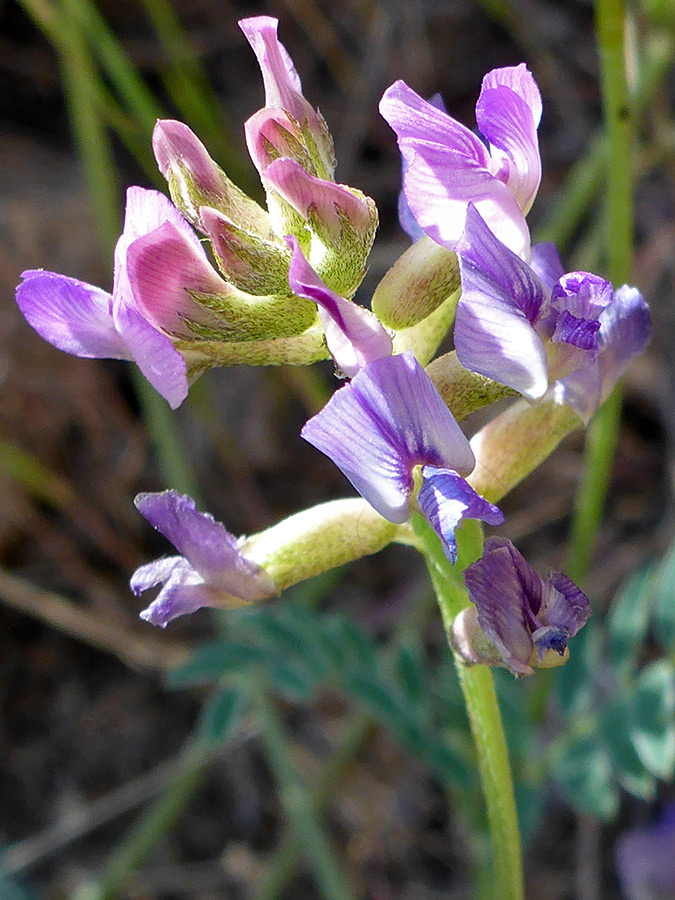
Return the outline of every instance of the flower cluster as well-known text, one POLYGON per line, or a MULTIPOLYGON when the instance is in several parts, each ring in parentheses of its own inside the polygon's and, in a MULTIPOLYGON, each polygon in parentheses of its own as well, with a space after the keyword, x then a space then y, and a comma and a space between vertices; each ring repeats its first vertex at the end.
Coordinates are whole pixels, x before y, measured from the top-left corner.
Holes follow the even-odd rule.
MULTIPOLYGON (((360 190, 334 182, 333 142, 324 119, 303 96, 301 82, 271 18, 255 17, 239 22, 262 71, 266 104, 245 122, 246 144, 267 195, 265 210, 232 183, 194 133, 180 121, 158 121, 153 137, 153 151, 174 203, 156 191, 129 189, 124 229, 116 247, 112 294, 54 272, 27 271, 16 295, 25 318, 48 341, 73 355, 131 359, 173 408, 185 400, 190 382, 211 365, 307 363, 330 355, 344 384, 302 430, 302 437, 333 460, 373 511, 370 518, 351 503, 316 516, 299 514, 285 533, 305 548, 304 527, 343 531, 316 564, 318 571, 379 548, 394 538, 412 543, 411 517, 420 514, 439 538, 449 562, 457 561, 456 528, 465 517, 501 525, 503 513, 467 482, 477 460, 457 421, 472 410, 515 391, 534 404, 567 406, 586 423, 632 359, 649 341, 649 310, 637 289, 613 286, 591 272, 565 272, 554 245, 532 245, 526 219, 542 178, 537 132, 543 109, 538 86, 525 65, 496 69, 485 75, 476 108, 477 134, 450 117, 437 99, 428 103, 401 81, 386 90, 379 109, 397 135, 403 163, 402 225, 419 240, 388 272, 373 296, 372 311, 354 302, 377 226, 376 205, 360 190), (428 364, 454 320, 454 351, 428 364), (371 542, 351 530, 358 521, 369 523, 371 542)), ((180 554, 142 566, 131 579, 135 594, 162 583, 160 594, 142 616, 158 625, 203 606, 231 607, 272 597, 287 583, 283 559, 297 559, 275 530, 239 541, 185 497, 170 491, 136 498, 141 513, 174 544, 180 554)), ((554 572, 542 581, 508 540, 489 538, 483 557, 466 569, 465 580, 473 606, 456 620, 455 645, 468 661, 505 665, 519 676, 565 660, 568 642, 591 614, 588 599, 566 576, 554 572)), ((514 444, 505 450, 515 456, 523 450, 514 444)))

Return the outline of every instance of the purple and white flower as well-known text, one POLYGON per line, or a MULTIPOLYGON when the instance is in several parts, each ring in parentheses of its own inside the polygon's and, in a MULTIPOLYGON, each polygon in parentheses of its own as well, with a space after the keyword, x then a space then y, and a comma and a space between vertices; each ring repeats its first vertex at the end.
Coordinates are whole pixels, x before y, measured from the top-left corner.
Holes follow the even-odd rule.
POLYGON ((453 250, 463 231, 468 203, 474 203, 492 231, 518 255, 529 260, 530 238, 525 218, 533 203, 542 177, 537 132, 542 112, 540 93, 531 73, 522 65, 491 70, 484 78, 476 109, 476 119, 480 137, 429 102, 425 101, 402 81, 397 81, 384 92, 379 111, 396 133, 403 160, 405 194, 410 210, 425 233, 439 243, 453 250))
POLYGON ((178 290, 171 296, 155 290, 146 292, 141 303, 131 284, 129 255, 140 242, 153 241, 152 234, 169 232, 175 241, 195 258, 207 261, 198 239, 176 208, 159 192, 133 187, 128 190, 124 229, 115 249, 113 289, 112 294, 70 277, 41 270, 30 270, 22 274, 24 281, 17 289, 17 302, 27 321, 47 341, 60 349, 77 356, 134 360, 153 387, 175 408, 185 399, 188 389, 185 359, 172 343, 171 336, 185 330, 181 318, 185 312, 196 318, 205 315, 185 291, 178 290))
POLYGON ((147 609, 140 616, 152 624, 164 627, 173 619, 205 607, 233 608, 272 597, 278 592, 271 578, 260 566, 245 557, 240 550, 240 542, 210 515, 196 510, 194 499, 170 490, 164 492, 139 494, 134 501, 141 514, 176 547, 180 555, 162 558, 139 567, 131 578, 131 588, 136 596, 163 582, 160 593, 147 609))
POLYGON ((311 267, 304 255, 296 238, 288 235, 286 242, 293 254, 289 270, 289 284, 295 294, 310 300, 317 304, 328 348, 340 373, 350 378, 371 361, 392 354, 392 338, 371 312, 330 290, 311 267))
POLYGON ((480 497, 462 477, 474 468, 474 457, 468 442, 425 371, 411 353, 376 359, 360 371, 350 383, 336 392, 323 410, 305 424, 301 436, 331 458, 361 495, 385 518, 400 525, 410 518, 416 484, 415 468, 420 467, 421 486, 417 500, 420 509, 442 540, 446 554, 452 562, 456 559, 455 529, 462 518, 478 518, 496 526, 504 520, 500 510, 480 497))
POLYGON ((546 662, 546 656, 552 653, 561 657, 565 656, 569 639, 581 629, 591 614, 589 599, 566 575, 551 571, 545 579, 541 579, 510 541, 503 538, 491 537, 486 540, 483 556, 465 569, 464 578, 471 600, 476 605, 478 622, 483 633, 497 650, 504 664, 517 676, 533 674, 533 667, 546 662))
POLYGON ((462 287, 456 315, 454 337, 458 360, 469 370, 488 377, 519 392, 531 400, 544 396, 551 382, 557 382, 554 395, 587 421, 633 357, 644 349, 652 330, 648 307, 638 291, 626 286, 614 291, 610 282, 588 272, 565 273, 554 245, 547 244, 534 245, 530 266, 497 239, 472 203, 467 210, 466 227, 457 247, 462 287))

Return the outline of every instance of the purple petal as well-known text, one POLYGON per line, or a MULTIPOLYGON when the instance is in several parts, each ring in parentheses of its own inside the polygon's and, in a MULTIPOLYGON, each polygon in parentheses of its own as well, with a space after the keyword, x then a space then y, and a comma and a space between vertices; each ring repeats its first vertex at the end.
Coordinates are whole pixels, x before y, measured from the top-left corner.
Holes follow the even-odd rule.
POLYGON ((532 246, 531 252, 530 267, 541 280, 546 290, 550 293, 555 285, 564 275, 564 269, 557 248, 554 243, 544 242, 532 246))
POLYGON ((672 898, 675 894, 675 867, 672 862, 675 857, 675 809, 671 804, 664 809, 659 821, 649 827, 635 828, 623 833, 617 841, 616 850, 616 864, 622 887, 627 900, 657 900, 657 898, 672 898))
POLYGON ((397 210, 399 222, 403 231, 407 234, 411 241, 415 242, 425 234, 423 230, 413 215, 406 198, 403 188, 399 193, 397 210))
POLYGON ((552 340, 558 343, 567 343, 582 350, 594 351, 598 346, 598 333, 600 329, 600 322, 596 320, 590 320, 576 317, 565 309, 558 318, 552 340))
POLYGON ((485 169, 489 167, 489 155, 483 142, 469 129, 446 114, 436 103, 427 101, 422 98, 404 82, 399 80, 387 88, 379 104, 380 113, 397 135, 399 142, 406 141, 407 154, 413 152, 417 142, 430 142, 440 144, 449 151, 469 160, 485 169))
POLYGON ((41 337, 59 349, 72 354, 83 357, 130 359, 130 354, 116 330, 111 313, 112 296, 98 288, 60 274, 38 270, 28 270, 22 274, 23 283, 17 287, 16 296, 18 305, 27 321, 41 337))
POLYGON ((212 587, 218 588, 247 601, 259 600, 273 595, 275 591, 271 580, 262 569, 241 554, 237 539, 210 515, 197 511, 193 499, 170 490, 165 492, 140 494, 135 498, 135 504, 144 517, 171 542, 203 580, 212 587))
POLYGON ((536 617, 543 626, 552 626, 563 629, 569 637, 574 636, 583 626, 591 615, 591 606, 588 598, 568 576, 558 572, 550 572, 544 583, 541 606, 536 617))
POLYGON ((328 288, 307 261, 296 238, 288 235, 286 242, 293 254, 289 272, 289 284, 294 293, 317 303, 328 347, 340 371, 347 377, 352 377, 369 362, 392 354, 392 341, 390 336, 371 312, 340 296, 328 288))
POLYGON ((651 337, 652 323, 649 308, 638 290, 626 285, 614 292, 613 299, 600 315, 599 346, 598 359, 555 383, 555 397, 557 402, 568 405, 587 423, 600 404, 609 394, 632 358, 643 351, 651 337))
POLYGON ((442 540, 444 551, 449 560, 454 564, 457 558, 457 546, 455 531, 461 520, 465 518, 479 519, 491 525, 501 525, 505 519, 500 509, 477 494, 465 479, 452 470, 442 469, 427 465, 422 468, 422 484, 418 497, 418 503, 423 514, 442 540))
POLYGON ((413 146, 403 140, 401 150, 408 164, 404 177, 404 186, 408 203, 414 216, 427 235, 437 242, 454 250, 464 230, 468 203, 473 202, 492 231, 511 249, 520 256, 529 256, 530 239, 528 226, 512 191, 480 165, 438 144, 418 142, 413 146))
POLYGON ((320 227, 339 239, 347 223, 358 234, 364 234, 371 230, 374 224, 374 211, 364 198, 358 196, 347 187, 311 175, 296 160, 284 158, 273 161, 264 171, 265 181, 276 191, 305 219, 315 217, 320 227))
POLYGON ((645 349, 652 335, 652 321, 649 307, 638 290, 626 284, 614 291, 613 301, 600 316, 600 364, 602 380, 602 397, 608 396, 617 380, 622 375, 631 359, 645 349))
POLYGON ((165 628, 170 621, 182 615, 190 614, 203 607, 216 607, 220 605, 227 605, 228 598, 204 583, 197 573, 183 560, 173 569, 159 594, 149 607, 140 613, 141 618, 156 626, 165 628))
POLYGON ((265 107, 278 107, 284 109, 301 122, 306 112, 306 102, 302 96, 302 88, 301 81, 289 54, 277 37, 278 19, 265 16, 258 16, 240 20, 238 24, 248 41, 256 56, 262 73, 265 92, 265 107))
POLYGON ((117 243, 115 250, 115 264, 113 290, 114 306, 125 305, 135 307, 135 300, 128 280, 127 265, 127 252, 131 243, 157 229, 169 221, 194 248, 195 252, 206 258, 204 251, 195 233, 181 214, 166 196, 158 191, 148 190, 138 187, 130 187, 127 191, 124 230, 117 243))
POLYGON ((467 204, 473 200, 494 233, 519 255, 529 256, 529 232, 522 212, 510 188, 491 173, 492 162, 485 146, 472 132, 424 100, 402 82, 397 82, 384 93, 379 109, 396 133, 404 164, 404 185, 407 201, 413 216, 426 233, 437 242, 453 250, 464 229, 467 204))
POLYGON ((166 223, 130 244, 127 254, 127 275, 138 311, 154 326, 176 336, 192 337, 194 333, 188 328, 191 321, 216 327, 223 322, 191 298, 193 294, 216 296, 230 292, 231 288, 218 274, 208 261, 201 247, 196 247, 171 221, 166 223))
POLYGON ((553 288, 551 294, 551 307, 558 312, 565 310, 580 319, 597 320, 601 314, 610 304, 613 298, 612 285, 601 277, 585 272, 571 272, 562 276, 553 288))
POLYGON ((530 615, 529 604, 523 588, 523 581, 529 582, 536 575, 521 556, 518 560, 503 541, 491 543, 488 539, 482 558, 465 569, 464 577, 471 599, 477 607, 479 625, 486 636, 496 647, 506 665, 517 675, 533 674, 529 663, 534 649, 529 627, 530 615))
POLYGON ((598 358, 571 374, 564 377, 555 382, 553 389, 554 397, 557 403, 569 405, 584 423, 588 423, 600 404, 602 395, 602 379, 600 359, 598 358))
POLYGON ((184 568, 187 563, 182 556, 172 556, 164 557, 138 567, 131 577, 130 582, 131 589, 135 596, 139 596, 144 592, 167 580, 177 566, 184 568))
POLYGON ((409 501, 413 486, 413 467, 419 464, 429 464, 467 473, 473 468, 474 460, 468 442, 427 375, 410 352, 402 355, 376 360, 360 371, 350 383, 336 392, 324 409, 305 424, 301 434, 307 441, 330 457, 358 491, 381 515, 395 523, 405 522, 409 515, 409 501))
POLYGON ((506 86, 523 99, 530 109, 535 126, 539 125, 542 113, 542 101, 540 92, 535 80, 523 62, 517 66, 499 68, 492 70, 483 78, 482 91, 497 88, 501 86, 506 86))
POLYGON ((476 108, 476 118, 479 129, 491 146, 490 154, 494 163, 504 166, 505 172, 499 173, 513 193, 523 213, 527 214, 535 198, 541 178, 541 166, 537 134, 537 128, 541 114, 541 99, 535 83, 524 65, 511 69, 494 70, 485 77, 476 108), (536 92, 537 107, 534 111, 531 105, 533 91, 536 92), (523 86, 525 97, 519 91, 523 86))
POLYGON ((463 291, 457 307, 454 337, 458 357, 463 366, 520 392, 531 399, 543 396, 548 386, 548 362, 544 345, 534 327, 546 300, 543 286, 531 269, 495 237, 471 204, 467 214, 467 226, 457 250, 463 291))
POLYGON ((114 310, 115 325, 129 350, 131 356, 145 377, 166 400, 173 409, 177 408, 188 395, 187 367, 184 357, 174 346, 170 339, 152 326, 137 310, 129 306, 122 305, 114 310))

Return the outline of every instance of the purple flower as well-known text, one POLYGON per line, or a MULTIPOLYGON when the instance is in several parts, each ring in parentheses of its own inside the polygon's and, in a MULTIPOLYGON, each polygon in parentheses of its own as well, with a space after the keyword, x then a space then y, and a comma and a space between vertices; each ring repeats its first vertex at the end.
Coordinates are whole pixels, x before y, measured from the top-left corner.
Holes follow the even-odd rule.
POLYGON ((675 806, 671 805, 666 808, 657 822, 652 827, 633 829, 625 832, 617 842, 615 853, 618 873, 627 900, 675 900, 675 806))
POLYGON ((472 203, 467 210, 466 227, 456 250, 460 266, 462 293, 457 308, 454 337, 458 358, 464 367, 514 389, 533 400, 544 395, 551 381, 559 381, 555 391, 560 402, 567 402, 584 420, 589 418, 633 357, 645 347, 650 335, 649 309, 637 290, 625 287, 614 292, 609 281, 587 272, 564 273, 555 246, 548 244, 535 245, 529 266, 494 236, 472 203))
POLYGON ((351 378, 366 365, 376 359, 392 355, 392 340, 387 332, 371 312, 331 291, 319 277, 307 261, 296 238, 290 235, 285 241, 294 254, 289 270, 290 287, 296 295, 309 299, 317 304, 328 348, 341 374, 351 378))
POLYGON ((242 554, 239 548, 240 542, 210 515, 196 510, 194 501, 188 496, 170 490, 164 492, 138 494, 135 504, 144 517, 174 545, 181 555, 163 558, 139 567, 131 578, 131 588, 136 596, 163 582, 161 592, 148 608, 141 613, 141 617, 152 624, 164 627, 173 619, 203 607, 233 608, 274 596, 277 592, 270 576, 261 568, 242 554))
POLYGON ((533 674, 533 665, 540 665, 546 662, 545 657, 552 652, 562 657, 566 654, 568 640, 581 629, 591 614, 590 603, 585 594, 565 575, 551 571, 544 581, 540 578, 508 539, 491 537, 486 540, 483 556, 465 570, 464 576, 471 600, 476 605, 478 621, 483 633, 497 650, 504 664, 517 676, 533 674))
POLYGON ((468 442, 428 376, 412 354, 408 352, 402 355, 385 357, 372 362, 360 371, 349 384, 337 391, 322 411, 307 422, 302 431, 302 437, 333 460, 360 494, 386 519, 400 525, 410 517, 415 485, 415 468, 421 465, 421 486, 418 498, 419 508, 442 539, 446 554, 453 563, 456 558, 455 529, 463 517, 479 518, 491 524, 499 524, 504 520, 501 512, 478 495, 461 476, 473 470, 474 458, 468 442))
POLYGON ((474 202, 493 232, 514 251, 524 258, 529 258, 530 237, 525 218, 536 196, 541 176, 537 131, 542 111, 541 97, 535 81, 525 65, 492 70, 484 78, 476 109, 476 118, 480 137, 419 96, 401 80, 396 82, 384 92, 379 111, 396 133, 403 160, 405 193, 410 210, 425 233, 439 243, 453 249, 463 232, 468 202, 474 202))
POLYGON ((133 187, 128 190, 124 229, 115 250, 113 294, 67 276, 41 270, 30 270, 23 273, 23 282, 17 289, 17 302, 27 321, 46 340, 63 351, 82 357, 109 358, 134 360, 153 387, 175 408, 185 399, 188 389, 185 359, 173 345, 170 335, 179 314, 162 295, 153 295, 147 304, 140 305, 129 281, 128 252, 135 243, 158 229, 168 229, 193 248, 194 253, 203 254, 197 238, 175 207, 160 193, 133 187))

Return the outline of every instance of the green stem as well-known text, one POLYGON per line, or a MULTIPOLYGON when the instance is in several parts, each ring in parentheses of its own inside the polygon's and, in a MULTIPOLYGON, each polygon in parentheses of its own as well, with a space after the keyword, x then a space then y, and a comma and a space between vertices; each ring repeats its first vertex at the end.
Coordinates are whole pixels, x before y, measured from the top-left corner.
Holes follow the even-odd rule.
MULTIPOLYGON (((477 755, 480 775, 486 805, 492 850, 494 896, 504 900, 524 900, 524 881, 520 837, 512 776, 499 707, 491 671, 488 667, 480 665, 469 667, 452 651, 465 701, 477 755)), ((461 574, 469 563, 476 560, 482 554, 482 528, 476 520, 468 520, 458 532, 458 560, 454 567, 450 565, 443 552, 439 539, 427 523, 420 518, 415 521, 415 529, 422 542, 425 559, 437 597, 449 643, 452 623, 456 615, 470 603, 461 574)))
MULTIPOLYGON (((617 286, 628 280, 632 265, 633 242, 633 153, 632 107, 626 74, 624 35, 626 11, 624 0, 596 0, 596 20, 607 147, 606 182, 605 244, 609 279, 617 286)), ((621 409, 621 390, 619 385, 596 415, 588 429, 585 453, 585 467, 574 510, 571 533, 570 575, 577 581, 583 580, 590 567, 595 540, 607 496, 611 466, 617 443, 621 409)))
POLYGON ((289 751, 289 741, 279 716, 263 685, 255 693, 256 704, 262 728, 261 736, 267 752, 267 758, 279 787, 283 806, 297 838, 307 858, 322 895, 329 900, 354 900, 355 894, 350 888, 339 866, 335 852, 327 839, 315 805, 298 775, 289 751))

